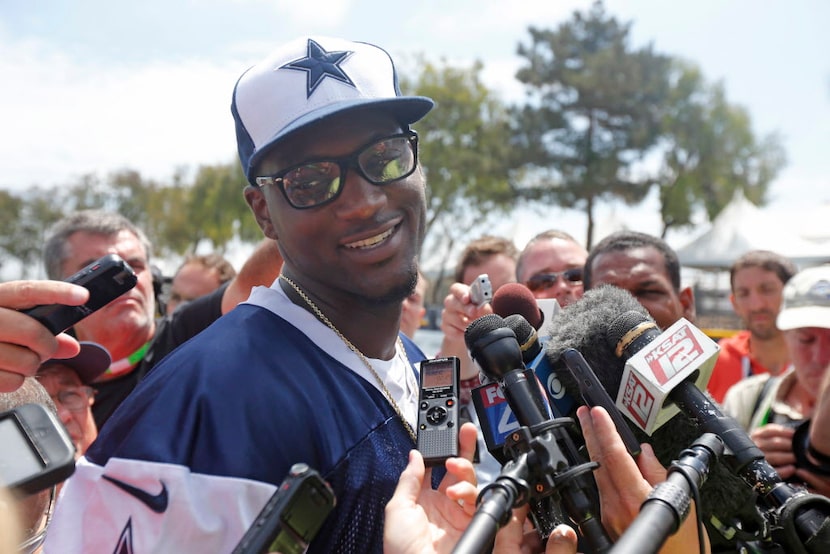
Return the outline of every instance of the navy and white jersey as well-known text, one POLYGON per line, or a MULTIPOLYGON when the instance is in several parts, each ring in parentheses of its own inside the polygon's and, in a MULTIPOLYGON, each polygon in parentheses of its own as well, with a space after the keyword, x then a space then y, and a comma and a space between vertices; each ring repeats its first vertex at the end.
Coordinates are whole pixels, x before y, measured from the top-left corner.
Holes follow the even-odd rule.
MULTIPOLYGON (((301 462, 317 470, 332 486, 338 502, 308 551, 313 552, 381 552, 385 507, 415 445, 394 409, 375 383, 359 375, 367 369, 331 330, 307 311, 291 303, 277 284, 254 289, 250 298, 168 356, 156 366, 112 416, 63 489, 46 541, 46 552, 230 552, 294 464, 301 462)), ((405 350, 389 361, 370 360, 414 429, 417 410, 417 374, 413 364, 425 357, 414 344, 403 336, 405 350)))

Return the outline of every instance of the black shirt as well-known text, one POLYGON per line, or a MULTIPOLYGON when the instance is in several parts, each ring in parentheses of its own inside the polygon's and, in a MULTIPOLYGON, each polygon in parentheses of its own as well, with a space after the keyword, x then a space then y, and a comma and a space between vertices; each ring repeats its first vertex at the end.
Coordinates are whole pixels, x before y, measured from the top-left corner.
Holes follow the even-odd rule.
POLYGON ((144 356, 134 369, 125 375, 92 385, 96 390, 95 402, 92 408, 94 418, 99 430, 118 406, 159 361, 182 344, 206 328, 222 315, 221 308, 222 299, 227 283, 215 291, 186 303, 177 308, 173 313, 158 320, 156 331, 144 356))

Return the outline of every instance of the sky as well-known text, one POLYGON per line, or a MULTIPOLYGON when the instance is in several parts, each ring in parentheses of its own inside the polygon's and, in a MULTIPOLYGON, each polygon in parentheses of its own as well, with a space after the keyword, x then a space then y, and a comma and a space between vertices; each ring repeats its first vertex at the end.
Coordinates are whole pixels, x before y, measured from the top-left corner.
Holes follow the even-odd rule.
MULTIPOLYGON (((513 77, 522 60, 515 54, 518 43, 529 42, 528 26, 552 29, 569 18, 575 9, 588 10, 589 0, 420 0, 416 2, 378 2, 374 0, 143 0, 139 2, 114 2, 110 0, 4 0, 0 5, 0 116, 5 132, 0 134, 0 188, 19 191, 36 184, 49 186, 75 182, 80 175, 134 168, 147 178, 168 180, 178 168, 192 171, 200 165, 236 161, 235 135, 229 109, 232 88, 239 75, 281 43, 305 34, 330 35, 377 43, 405 65, 417 55, 469 66, 476 59, 484 63, 484 82, 507 101, 520 100, 521 89, 513 77)), ((799 226, 825 224, 805 220, 805 213, 830 200, 830 39, 825 27, 830 18, 830 3, 823 0, 697 0, 693 2, 669 2, 662 0, 606 0, 606 12, 631 24, 631 44, 636 47, 651 43, 658 52, 685 58, 699 65, 708 82, 723 81, 729 101, 748 109, 757 136, 779 133, 790 161, 772 185, 768 210, 780 215, 782 223, 799 226)), ((585 215, 552 207, 524 219, 522 228, 506 222, 500 228, 515 235, 518 246, 544 228, 559 227, 584 237, 585 215)), ((598 212, 601 230, 623 223, 644 232, 660 232, 656 203, 653 199, 636 209, 604 204, 598 212)), ((703 221, 697 229, 666 237, 677 248, 706 230, 703 221)))

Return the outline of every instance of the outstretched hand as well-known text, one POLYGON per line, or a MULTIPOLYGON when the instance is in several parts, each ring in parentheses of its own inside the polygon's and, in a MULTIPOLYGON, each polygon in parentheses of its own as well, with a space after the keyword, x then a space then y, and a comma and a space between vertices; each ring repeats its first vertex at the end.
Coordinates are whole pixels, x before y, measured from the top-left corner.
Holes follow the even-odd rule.
MULTIPOLYGON (((612 539, 617 540, 638 515, 642 504, 654 486, 666 480, 668 472, 660 463, 649 444, 641 444, 642 451, 635 461, 628 453, 607 411, 601 407, 589 408, 581 405, 577 413, 591 460, 599 462, 600 466, 594 473, 601 500, 602 522, 612 539)), ((689 515, 676 533, 669 538, 662 549, 662 553, 684 553, 699 552, 695 512, 697 506, 693 506, 689 515)))
POLYGON ((416 449, 410 452, 408 465, 401 475, 395 493, 385 509, 384 552, 398 554, 442 553, 451 551, 467 527, 475 510, 477 493, 475 472, 471 461, 475 450, 477 432, 474 424, 466 423, 460 428, 459 435, 460 457, 448 459, 445 465, 447 472, 436 491, 431 488, 431 469, 425 469, 422 455, 416 449))
MULTIPOLYGON (((436 491, 431 488, 431 471, 425 468, 422 455, 416 449, 410 452, 408 465, 401 476, 393 496, 385 508, 384 549, 385 554, 435 554, 451 552, 466 530, 476 510, 477 489, 475 472, 471 461, 475 450, 477 430, 473 424, 467 423, 461 427, 459 435, 460 457, 448 459, 445 465, 447 473, 436 491)), ((505 554, 539 552, 541 548, 536 531, 526 527, 528 507, 524 507, 514 510, 510 522, 497 533, 493 554, 505 554)), ((577 538, 573 529, 561 524, 555 529, 547 543, 546 554, 576 554, 577 538)))
POLYGON ((69 358, 78 354, 80 347, 77 341, 68 335, 61 334, 56 337, 44 326, 35 319, 17 310, 44 304, 82 305, 88 299, 89 291, 84 287, 60 281, 44 280, 32 280, 30 281, 12 281, 0 284, 0 392, 12 392, 21 386, 25 377, 34 375, 41 363, 51 358, 69 358))

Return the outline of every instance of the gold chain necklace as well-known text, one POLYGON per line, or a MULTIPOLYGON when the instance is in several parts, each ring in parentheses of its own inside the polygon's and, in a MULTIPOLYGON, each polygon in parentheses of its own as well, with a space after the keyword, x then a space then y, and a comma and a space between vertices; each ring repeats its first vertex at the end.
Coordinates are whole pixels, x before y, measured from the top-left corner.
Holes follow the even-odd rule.
MULTIPOLYGON (((365 355, 345 337, 323 313, 317 306, 302 290, 293 280, 281 273, 279 277, 292 287, 295 291, 307 304, 318 318, 333 331, 354 354, 358 357, 373 376, 380 387, 383 393, 392 406, 406 430, 414 442, 417 443, 417 437, 412 427, 405 418, 401 410, 384 383, 365 355)), ((405 371, 411 371, 411 365, 409 361, 404 346, 398 337, 398 344, 406 362, 406 366, 405 371)), ((408 380, 406 373, 404 376, 408 383, 408 380)))

